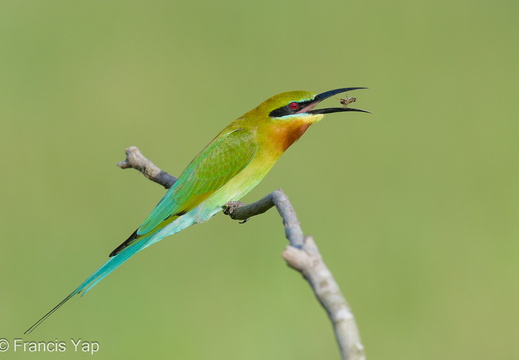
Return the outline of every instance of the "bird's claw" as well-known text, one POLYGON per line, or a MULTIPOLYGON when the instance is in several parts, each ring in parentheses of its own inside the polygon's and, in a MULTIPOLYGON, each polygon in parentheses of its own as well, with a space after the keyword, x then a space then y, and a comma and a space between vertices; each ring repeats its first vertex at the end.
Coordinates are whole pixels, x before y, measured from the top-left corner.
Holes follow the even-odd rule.
MULTIPOLYGON (((234 211, 239 208, 245 205, 247 205, 246 204, 239 201, 229 201, 223 208, 223 210, 224 214, 230 216, 232 219, 237 220, 233 215, 234 211)), ((243 224, 247 222, 250 218, 248 218, 239 222, 239 224, 243 224)))
POLYGON ((238 208, 244 205, 246 205, 245 204, 239 201, 231 201, 224 205, 223 211, 225 215, 228 215, 232 217, 233 212, 238 208))

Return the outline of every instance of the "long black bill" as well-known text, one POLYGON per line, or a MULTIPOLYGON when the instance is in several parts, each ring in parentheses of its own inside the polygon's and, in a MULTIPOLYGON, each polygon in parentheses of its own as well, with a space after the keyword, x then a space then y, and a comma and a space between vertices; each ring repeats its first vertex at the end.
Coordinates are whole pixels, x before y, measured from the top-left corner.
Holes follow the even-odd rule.
MULTIPOLYGON (((315 96, 314 101, 316 104, 330 97, 340 93, 347 92, 360 89, 368 89, 364 87, 352 87, 350 88, 343 88, 327 91, 323 93, 319 94, 315 96)), ((344 107, 318 109, 307 111, 307 113, 312 114, 326 114, 338 112, 351 111, 370 113, 369 111, 358 109, 348 107, 344 105, 344 107)))

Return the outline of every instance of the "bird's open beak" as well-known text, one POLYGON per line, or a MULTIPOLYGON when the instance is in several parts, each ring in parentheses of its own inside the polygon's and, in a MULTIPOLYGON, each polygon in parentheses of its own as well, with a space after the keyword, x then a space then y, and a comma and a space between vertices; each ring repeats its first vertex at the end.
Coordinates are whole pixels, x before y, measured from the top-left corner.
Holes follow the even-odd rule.
POLYGON ((336 112, 351 111, 364 112, 369 113, 369 111, 347 107, 347 106, 331 108, 317 109, 313 110, 312 108, 322 101, 330 97, 340 93, 351 91, 359 89, 367 89, 364 87, 352 87, 350 88, 343 88, 332 90, 316 95, 311 103, 311 105, 307 107, 308 111, 303 111, 309 114, 327 114, 336 112))

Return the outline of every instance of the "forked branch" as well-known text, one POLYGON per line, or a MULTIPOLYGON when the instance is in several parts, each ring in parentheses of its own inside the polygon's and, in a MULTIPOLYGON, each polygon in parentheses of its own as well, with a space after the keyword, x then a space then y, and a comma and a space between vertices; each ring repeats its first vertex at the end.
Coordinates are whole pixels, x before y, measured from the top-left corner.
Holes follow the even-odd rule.
MULTIPOLYGON (((285 193, 280 188, 252 204, 244 204, 240 202, 230 202, 223 209, 225 214, 236 220, 247 221, 250 217, 262 214, 275 206, 283 220, 286 237, 290 243, 281 254, 289 266, 300 272, 310 285, 316 297, 327 313, 332 323, 337 341, 344 360, 364 360, 366 357, 354 316, 331 272, 325 264, 315 242, 311 236, 304 236, 298 219, 294 209, 285 193)), ((121 168, 133 168, 139 171, 149 179, 160 184, 166 188, 170 188, 177 179, 163 171, 142 155, 137 147, 132 146, 126 150, 126 160, 117 164, 121 168)))

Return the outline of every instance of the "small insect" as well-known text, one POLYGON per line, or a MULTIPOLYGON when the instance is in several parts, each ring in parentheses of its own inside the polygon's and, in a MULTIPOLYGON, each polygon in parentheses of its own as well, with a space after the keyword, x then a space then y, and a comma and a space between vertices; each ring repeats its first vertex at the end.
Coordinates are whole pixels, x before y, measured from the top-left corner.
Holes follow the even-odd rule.
POLYGON ((346 95, 346 98, 339 98, 340 103, 345 107, 346 107, 351 103, 355 102, 356 100, 356 98, 354 97, 347 97, 346 95))

